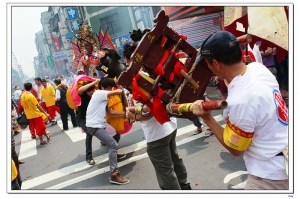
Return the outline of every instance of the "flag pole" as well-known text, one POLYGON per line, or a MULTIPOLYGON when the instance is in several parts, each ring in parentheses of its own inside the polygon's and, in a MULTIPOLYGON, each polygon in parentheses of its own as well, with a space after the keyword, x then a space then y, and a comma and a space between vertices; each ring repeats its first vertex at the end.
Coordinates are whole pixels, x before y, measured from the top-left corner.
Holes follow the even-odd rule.
POLYGON ((100 27, 98 36, 98 40, 100 43, 100 37, 101 33, 102 29, 101 31, 102 28, 100 23, 100 27))
POLYGON ((106 26, 106 30, 103 37, 100 47, 100 50, 102 50, 102 45, 103 47, 104 40, 106 36, 106 34, 108 30, 108 26, 106 26))
POLYGON ((68 39, 67 40, 67 41, 76 46, 79 47, 78 45, 68 39))
POLYGON ((70 40, 68 38, 67 41, 71 43, 73 45, 77 47, 78 47, 79 52, 81 53, 80 48, 78 45, 79 44, 76 44, 70 40))
MULTIPOLYGON (((247 57, 248 55, 248 42, 246 46, 245 44, 245 51, 247 57)), ((247 29, 249 28, 245 27, 245 32, 247 35, 247 29)), ((248 62, 245 61, 245 65, 248 65, 248 62)))

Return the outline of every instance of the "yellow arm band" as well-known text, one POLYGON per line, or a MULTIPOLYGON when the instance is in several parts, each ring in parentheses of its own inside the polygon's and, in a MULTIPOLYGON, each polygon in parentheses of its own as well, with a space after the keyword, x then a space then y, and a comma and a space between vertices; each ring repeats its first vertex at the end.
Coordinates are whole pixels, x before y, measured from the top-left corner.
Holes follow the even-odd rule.
POLYGON ((252 140, 252 138, 254 134, 254 132, 246 132, 232 124, 228 121, 224 130, 223 136, 223 140, 225 144, 229 147, 239 151, 243 151, 247 150, 252 140))

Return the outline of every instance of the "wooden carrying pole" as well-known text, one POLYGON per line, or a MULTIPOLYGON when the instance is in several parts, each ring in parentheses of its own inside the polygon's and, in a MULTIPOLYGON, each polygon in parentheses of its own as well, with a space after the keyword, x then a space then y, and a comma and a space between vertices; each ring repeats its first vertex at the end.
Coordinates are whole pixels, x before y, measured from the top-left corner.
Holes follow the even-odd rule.
MULTIPOLYGON (((219 110, 227 108, 228 105, 226 101, 222 100, 213 100, 211 101, 203 102, 202 104, 203 108, 205 111, 214 110, 219 110)), ((185 103, 181 104, 175 104, 171 105, 171 107, 172 111, 180 113, 185 112, 192 112, 193 110, 193 103, 185 103)))

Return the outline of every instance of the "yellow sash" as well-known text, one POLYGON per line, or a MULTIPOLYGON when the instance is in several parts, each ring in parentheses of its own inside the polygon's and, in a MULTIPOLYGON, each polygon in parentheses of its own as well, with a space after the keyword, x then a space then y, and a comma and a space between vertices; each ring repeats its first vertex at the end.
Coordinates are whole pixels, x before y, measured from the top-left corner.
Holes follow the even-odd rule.
POLYGON ((18 173, 14 160, 13 162, 13 158, 11 162, 12 170, 12 182, 18 177, 18 173))
MULTIPOLYGON (((124 124, 125 123, 123 122, 127 120, 126 116, 111 116, 107 114, 106 115, 107 123, 111 125, 117 132, 121 132, 125 130, 124 124)), ((115 111, 122 112, 124 111, 124 107, 122 103, 122 101, 120 95, 115 95, 110 97, 109 96, 108 103, 108 108, 115 111)))

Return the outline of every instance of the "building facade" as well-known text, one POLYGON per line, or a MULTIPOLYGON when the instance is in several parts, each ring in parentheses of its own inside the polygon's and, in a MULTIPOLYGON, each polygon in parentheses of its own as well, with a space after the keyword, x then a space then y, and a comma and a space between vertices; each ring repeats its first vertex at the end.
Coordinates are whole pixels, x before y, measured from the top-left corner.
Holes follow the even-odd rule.
POLYGON ((134 7, 122 6, 49 6, 47 12, 41 13, 41 23, 43 27, 42 33, 36 33, 36 43, 38 52, 38 59, 34 59, 35 67, 39 68, 36 75, 44 76, 48 75, 50 77, 62 74, 68 75, 69 70, 73 69, 74 57, 72 46, 72 41, 74 45, 81 23, 89 23, 93 32, 99 35, 101 30, 105 35, 106 29, 107 31, 106 36, 109 35, 117 50, 121 58, 120 61, 123 61, 122 50, 123 44, 130 39, 130 32, 134 29, 151 29, 153 26, 153 20, 156 15, 162 8, 158 6, 138 6, 134 7))
POLYGON ((16 56, 15 56, 13 52, 12 55, 12 63, 11 68, 12 66, 11 70, 12 78, 12 88, 13 88, 18 85, 20 86, 22 82, 21 75, 19 69, 20 65, 19 67, 16 56))
POLYGON ((156 15, 162 8, 158 6, 153 7, 149 6, 138 6, 134 7, 128 6, 91 6, 89 7, 78 7, 79 12, 82 16, 82 22, 91 24, 92 31, 99 35, 101 29, 104 33, 107 31, 119 54, 121 58, 121 61, 123 61, 122 50, 123 45, 126 41, 130 40, 130 36, 129 32, 133 32, 131 30, 140 28, 142 30, 147 29, 151 29, 153 26, 153 20, 156 15))

